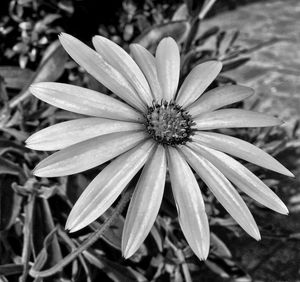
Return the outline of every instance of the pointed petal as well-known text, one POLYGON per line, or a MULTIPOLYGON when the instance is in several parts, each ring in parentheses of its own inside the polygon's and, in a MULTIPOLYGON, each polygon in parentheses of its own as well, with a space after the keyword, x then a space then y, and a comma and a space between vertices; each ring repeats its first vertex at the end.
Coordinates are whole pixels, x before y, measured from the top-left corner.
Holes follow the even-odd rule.
POLYGON ((143 102, 148 105, 151 105, 153 99, 150 88, 146 79, 144 75, 138 66, 128 53, 118 45, 112 41, 104 37, 100 36, 93 36, 93 44, 97 52, 111 65, 125 77, 129 82, 135 90, 143 102))
POLYGON ((129 104, 133 106, 142 111, 144 111, 146 108, 145 104, 141 101, 139 97, 133 88, 125 77, 111 65, 107 63, 103 57, 95 51, 74 37, 66 33, 62 33, 59 37, 59 39, 62 45, 67 52, 73 59, 76 62, 101 83, 129 104))
POLYGON ((179 221, 181 228, 188 243, 193 251, 198 257, 201 260, 205 260, 208 256, 210 241, 209 226, 204 204, 200 189, 191 169, 176 148, 168 147, 168 163, 173 193, 178 213, 179 221))
POLYGON ((210 162, 218 169, 233 183, 245 193, 258 202, 267 207, 273 210, 282 214, 288 214, 288 210, 284 203, 279 199, 277 195, 249 170, 236 160, 225 154, 216 150, 205 147, 198 144, 189 145, 193 150, 205 158, 210 162))
POLYGON ((160 85, 158 79, 155 62, 155 59, 153 55, 146 49, 142 46, 138 44, 131 44, 130 46, 130 50, 134 59, 140 68, 143 72, 151 88, 153 97, 157 100, 159 101, 163 98, 160 85))
POLYGON ((178 86, 180 69, 180 55, 177 43, 173 38, 169 37, 161 40, 157 48, 156 53, 156 65, 158 78, 162 90, 162 94, 165 100, 169 101, 175 98, 176 91, 178 86))
POLYGON ((54 177, 70 175, 87 170, 102 164, 107 161, 129 150, 148 137, 144 132, 122 132, 120 133, 113 133, 93 138, 71 146, 64 149, 51 155, 38 164, 34 170, 34 175, 41 177, 54 177))
POLYGON ((143 121, 142 115, 126 104, 111 97, 92 90, 72 85, 52 82, 43 82, 31 85, 30 90, 34 96, 56 107, 69 111, 85 115, 101 117, 119 120, 123 120, 139 122, 143 121))
POLYGON ((192 70, 186 78, 183 83, 179 91, 177 96, 176 101, 180 106, 186 107, 193 103, 197 99, 198 99, 206 89, 215 79, 220 72, 222 67, 222 63, 218 61, 210 61, 200 64, 194 68, 192 70))
POLYGON ((210 112, 222 107, 241 101, 249 97, 254 94, 254 90, 248 87, 241 86, 237 85, 229 85, 215 88, 203 94, 197 101, 190 105, 187 109, 192 116, 195 117, 201 114, 206 112, 210 112))
POLYGON ((144 129, 144 125, 143 124, 120 121, 100 118, 83 118, 81 119, 72 120, 53 125, 37 132, 29 137, 26 141, 26 147, 36 150, 42 150, 46 151, 59 150, 78 143, 95 137, 107 134, 126 131, 138 131, 144 129))
POLYGON ((282 124, 282 121, 272 116, 261 113, 250 111, 238 109, 223 109, 212 112, 205 113, 200 115, 194 120, 196 124, 196 128, 200 130, 216 129, 223 128, 233 128, 256 127, 265 127, 278 125, 282 124))
POLYGON ((166 173, 166 157, 164 148, 162 145, 158 145, 153 157, 149 158, 143 170, 132 198, 127 213, 122 238, 122 252, 125 258, 128 258, 134 254, 146 238, 154 223, 160 207, 163 195, 166 173))
POLYGON ((187 160, 192 167, 200 177, 206 184, 217 199, 223 206, 227 211, 246 232, 251 236, 257 240, 260 240, 260 234, 257 226, 254 219, 247 206, 237 191, 218 169, 207 160, 187 147, 182 145, 181 149, 185 156, 187 160))
POLYGON ((89 184, 75 204, 67 220, 66 227, 70 232, 74 232, 83 228, 95 220, 105 212, 110 207, 133 177, 139 171, 146 161, 150 154, 154 145, 153 140, 148 140, 120 156, 114 160, 102 170, 94 180, 89 184))
POLYGON ((222 134, 211 132, 196 132, 193 136, 193 141, 214 149, 221 151, 255 164, 262 167, 269 169, 282 174, 293 177, 294 175, 274 158, 273 157, 257 147, 247 142, 240 139, 222 134))

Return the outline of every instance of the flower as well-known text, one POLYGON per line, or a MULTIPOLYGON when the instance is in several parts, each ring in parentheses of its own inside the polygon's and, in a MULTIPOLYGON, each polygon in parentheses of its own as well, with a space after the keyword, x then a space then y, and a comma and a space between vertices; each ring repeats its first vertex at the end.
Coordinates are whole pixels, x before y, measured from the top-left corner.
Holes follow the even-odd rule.
POLYGON ((178 46, 172 38, 164 38, 158 45, 155 58, 144 47, 134 43, 130 47, 133 58, 115 43, 101 36, 94 36, 93 41, 95 51, 70 35, 62 33, 59 38, 63 47, 75 61, 123 101, 81 87, 59 83, 45 82, 34 84, 30 89, 34 96, 52 105, 68 111, 90 116, 53 125, 34 134, 27 141, 27 148, 49 151, 59 150, 39 163, 34 170, 35 175, 41 177, 56 177, 74 174, 93 168, 106 162, 112 160, 87 187, 75 204, 67 220, 66 228, 73 232, 83 228, 95 220, 108 209, 140 169, 143 169, 128 208, 122 239, 122 252, 125 258, 130 257, 139 247, 145 239, 154 223, 161 204, 167 171, 169 171, 173 193, 177 209, 180 226, 187 241, 199 259, 206 259, 209 251, 209 225, 201 192, 191 168, 199 175, 226 210, 249 235, 259 240, 260 234, 257 226, 249 210, 233 184, 261 204, 282 214, 288 214, 286 206, 266 185, 244 166, 230 156, 231 155, 285 175, 292 176, 290 172, 270 155, 251 144, 236 138, 213 132, 207 130, 226 128, 275 126, 282 123, 279 119, 264 114, 238 109, 219 109, 251 96, 254 92, 250 88, 234 85, 215 88, 202 95, 221 70, 222 64, 217 61, 208 61, 195 67, 186 78, 178 91, 180 64, 180 56, 178 46))

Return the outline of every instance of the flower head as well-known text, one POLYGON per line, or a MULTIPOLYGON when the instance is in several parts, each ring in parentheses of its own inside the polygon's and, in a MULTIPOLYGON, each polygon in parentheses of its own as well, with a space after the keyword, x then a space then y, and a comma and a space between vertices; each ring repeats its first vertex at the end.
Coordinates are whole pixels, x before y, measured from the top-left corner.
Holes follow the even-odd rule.
POLYGON ((88 72, 119 97, 122 101, 100 93, 73 85, 46 82, 32 85, 31 92, 38 98, 54 106, 90 117, 68 121, 51 126, 32 135, 27 141, 27 147, 37 150, 53 151, 59 150, 38 164, 34 171, 35 176, 52 177, 70 175, 87 170, 112 160, 87 187, 73 207, 66 224, 66 228, 73 232, 85 227, 106 211, 141 168, 142 170, 128 209, 122 239, 122 252, 125 257, 130 257, 140 246, 148 234, 156 218, 161 204, 167 170, 169 172, 180 225, 187 241, 196 255, 201 259, 206 259, 209 251, 209 226, 201 191, 191 168, 200 176, 218 200, 244 230, 255 239, 260 240, 259 230, 249 210, 233 184, 258 202, 282 214, 287 214, 288 210, 281 200, 259 179, 231 155, 285 175, 292 176, 290 172, 271 156, 253 145, 239 139, 218 133, 207 131, 213 129, 247 127, 261 127, 278 125, 282 122, 276 118, 260 113, 237 109, 219 109, 252 96, 253 90, 249 88, 235 85, 219 87, 202 94, 220 72, 222 65, 219 61, 209 61, 195 67, 178 90, 180 66, 180 56, 178 46, 172 38, 165 38, 158 45, 155 57, 140 45, 134 44, 130 46, 133 59, 120 47, 106 38, 99 36, 92 38, 96 52, 69 34, 61 34, 60 39, 61 43, 70 56, 88 72))

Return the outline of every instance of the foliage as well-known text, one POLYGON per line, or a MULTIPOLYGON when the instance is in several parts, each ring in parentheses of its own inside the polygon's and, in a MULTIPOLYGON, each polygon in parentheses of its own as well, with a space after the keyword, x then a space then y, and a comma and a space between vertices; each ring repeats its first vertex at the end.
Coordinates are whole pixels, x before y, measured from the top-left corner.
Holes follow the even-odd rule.
MULTIPOLYGON (((32 83, 42 81, 62 81, 106 92, 103 87, 68 58, 56 39, 59 32, 67 30, 77 9, 76 1, 53 1, 11 0, 8 6, 9 14, 2 17, 0 24, 0 35, 2 39, 0 45, 0 197, 0 281, 31 281, 98 281, 177 281, 207 281, 230 278, 234 281, 252 281, 246 269, 242 268, 228 246, 237 237, 243 236, 240 230, 201 182, 212 231, 211 238, 211 251, 208 261, 202 262, 197 260, 187 245, 179 228, 174 201, 171 195, 169 181, 167 181, 163 204, 155 225, 145 243, 131 259, 125 261, 120 254, 121 234, 124 222, 123 214, 115 213, 126 205, 126 201, 109 210, 98 220, 82 231, 72 234, 64 230, 65 221, 72 206, 87 184, 101 167, 74 176, 48 179, 34 177, 30 170, 48 154, 29 150, 24 145, 24 140, 32 133, 60 121, 73 119, 79 116, 52 107, 33 98, 28 89, 32 83)), ((198 28, 214 1, 200 1, 186 0, 184 5, 177 3, 171 6, 164 2, 147 0, 141 5, 133 1, 123 1, 119 14, 119 20, 112 23, 104 22, 97 27, 99 33, 113 40, 126 48, 129 42, 138 42, 152 51, 163 36, 171 35, 182 45, 182 62, 183 77, 197 64, 214 58, 224 62, 223 71, 213 86, 237 83, 225 75, 226 71, 240 67, 250 59, 251 51, 237 45, 238 32, 229 34, 218 27, 199 32, 198 28)), ((288 152, 296 152, 295 132, 299 125, 297 121, 289 133, 285 129, 237 130, 228 133, 256 144, 275 156, 283 156, 288 152)), ((273 174, 253 166, 248 166, 275 190, 280 186, 280 180, 273 174)), ((259 214, 262 209, 246 198, 255 214, 259 214)), ((300 239, 294 234, 286 234, 287 238, 300 239)), ((236 107, 245 106, 240 102, 236 107)))

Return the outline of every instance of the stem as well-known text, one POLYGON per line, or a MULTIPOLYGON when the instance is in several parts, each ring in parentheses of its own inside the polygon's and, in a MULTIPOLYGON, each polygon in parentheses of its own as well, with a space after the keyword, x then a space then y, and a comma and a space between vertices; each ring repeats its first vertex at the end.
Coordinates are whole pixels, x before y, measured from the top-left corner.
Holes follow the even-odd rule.
POLYGON ((68 255, 55 265, 48 269, 40 271, 35 270, 33 265, 29 273, 33 277, 47 277, 53 275, 58 272, 67 265, 71 262, 84 251, 95 243, 110 226, 113 222, 119 215, 125 207, 129 200, 131 196, 131 191, 126 191, 122 196, 111 217, 105 221, 103 225, 95 232, 82 244, 75 250, 68 255))
POLYGON ((23 232, 24 234, 23 238, 24 236, 22 255, 22 263, 24 266, 22 275, 19 279, 20 282, 25 282, 27 279, 29 267, 29 263, 31 252, 31 239, 32 235, 33 217, 36 200, 36 193, 34 193, 28 197, 27 203, 25 207, 25 219, 23 232))
POLYGON ((185 280, 185 282, 192 282, 192 280, 191 275, 182 250, 176 247, 171 241, 168 237, 166 237, 165 242, 172 248, 176 255, 181 265, 183 273, 185 280))
POLYGON ((190 20, 191 27, 187 36, 187 38, 183 47, 183 53, 187 53, 190 49, 192 43, 195 37, 196 36, 201 22, 205 17, 212 7, 216 1, 217 0, 209 0, 204 3, 204 7, 202 7, 200 12, 199 15, 197 15, 193 16, 190 20))

